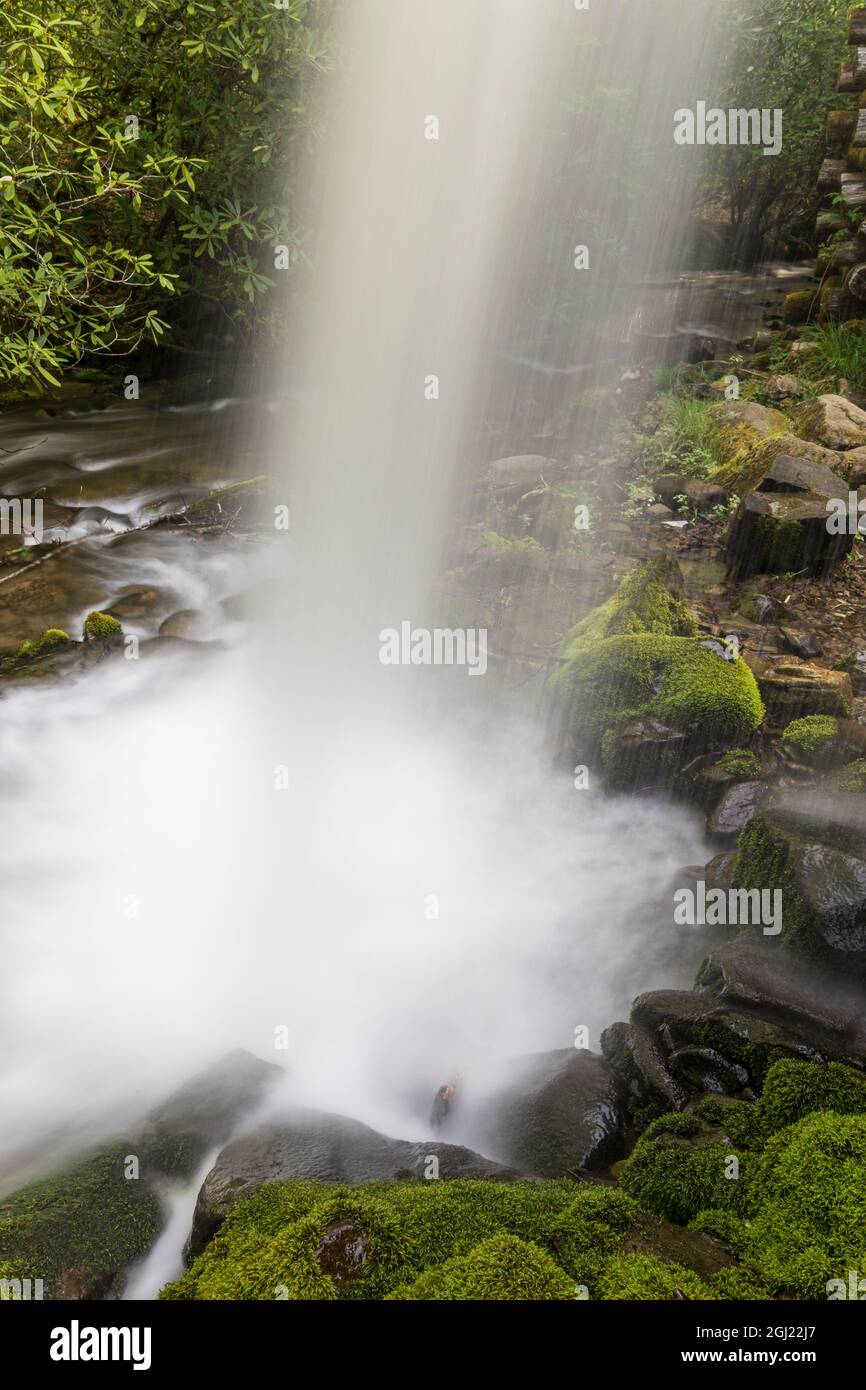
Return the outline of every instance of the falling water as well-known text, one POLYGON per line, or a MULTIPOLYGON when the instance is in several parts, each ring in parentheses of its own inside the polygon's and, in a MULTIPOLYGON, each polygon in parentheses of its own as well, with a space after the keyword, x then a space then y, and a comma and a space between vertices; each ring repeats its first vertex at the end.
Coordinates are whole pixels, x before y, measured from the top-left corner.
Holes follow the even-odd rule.
POLYGON ((509 622, 491 632, 489 670, 381 664, 381 631, 444 624, 441 571, 485 465, 501 454, 544 450, 568 460, 594 426, 593 407, 572 408, 578 385, 617 376, 674 326, 675 306, 648 325, 648 284, 683 260, 691 153, 673 146, 673 110, 704 94, 713 4, 698 0, 608 0, 585 11, 564 0, 351 0, 328 134, 309 174, 316 268, 304 312, 287 325, 287 351, 262 388, 284 398, 276 432, 262 432, 278 504, 290 507, 291 529, 271 543, 260 614, 246 640, 206 661, 108 665, 75 687, 14 691, 5 703, 4 845, 19 867, 4 877, 5 908, 16 924, 3 982, 15 1003, 4 1019, 2 1099, 13 1149, 27 1136, 72 1123, 104 1130, 231 1045, 286 1064, 292 1095, 411 1137, 425 1131, 432 1087, 472 1060, 569 1045, 579 1024, 596 1036, 637 990, 688 978, 691 958, 656 913, 673 868, 703 855, 694 821, 669 807, 578 791, 553 763, 544 736, 544 659, 527 674, 508 665, 509 622), (574 269, 575 245, 589 246, 590 271, 574 269))

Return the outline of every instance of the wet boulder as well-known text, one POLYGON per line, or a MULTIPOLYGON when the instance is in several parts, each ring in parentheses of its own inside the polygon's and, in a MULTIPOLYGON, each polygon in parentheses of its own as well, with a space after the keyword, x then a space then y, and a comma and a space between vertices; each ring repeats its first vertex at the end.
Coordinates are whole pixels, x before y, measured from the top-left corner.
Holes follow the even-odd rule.
POLYGON ((700 966, 695 987, 704 994, 788 1023, 816 1031, 842 1049, 854 1043, 866 1044, 866 990, 859 988, 842 972, 831 968, 817 969, 815 963, 799 960, 773 943, 757 939, 729 942, 712 952, 700 966))
POLYGON ((853 976, 866 976, 866 793, 846 792, 828 786, 777 794, 748 824, 740 839, 735 881, 740 889, 781 890, 783 903, 783 928, 780 939, 795 951, 818 961, 844 966, 853 976))
POLYGON ((688 1099, 688 1091, 676 1081, 668 1069, 664 1054, 650 1033, 630 1023, 616 1022, 604 1030, 601 1036, 601 1049, 604 1056, 621 1080, 629 1113, 633 1116, 638 1115, 642 1121, 675 1110, 683 1109, 688 1099))
MULTIPOLYGON (((631 1021, 652 1035, 681 1084, 704 1090, 703 1082, 695 1079, 706 1074, 720 1077, 718 1058, 722 1059, 731 1076, 736 1078, 736 1085, 758 1093, 771 1063, 786 1058, 814 1061, 840 1061, 857 1066, 866 1063, 866 1041, 837 1037, 808 1019, 786 1020, 742 1004, 687 991, 664 990, 643 994, 633 1001, 631 1021), (693 1050, 672 1063, 672 1055, 685 1049, 702 1050, 707 1054, 700 1060, 693 1050)), ((710 1089, 728 1089, 723 1084, 710 1089)))
POLYGON ((828 524, 828 504, 848 497, 848 484, 823 464, 807 459, 779 453, 763 471, 763 475, 752 490, 744 496, 731 524, 726 540, 730 573, 739 580, 757 573, 805 573, 822 577, 832 572, 851 550, 853 534, 829 529, 828 524))
POLYGON ((807 715, 830 715, 846 718, 852 713, 853 689, 848 672, 834 670, 786 657, 773 658, 747 654, 747 660, 755 676, 766 711, 767 723, 775 727, 785 727, 793 721, 807 715))
POLYGON ((601 764, 609 784, 629 788, 670 784, 687 761, 718 744, 734 742, 751 735, 764 716, 755 680, 733 645, 698 638, 696 624, 682 596, 682 577, 674 561, 664 556, 640 566, 622 582, 614 594, 573 628, 561 647, 561 666, 550 682, 562 702, 568 752, 579 762, 601 764))
POLYGON ((754 814, 769 791, 768 783, 760 781, 745 781, 737 783, 726 790, 718 804, 708 817, 707 824, 707 833, 712 840, 728 843, 733 842, 754 814))
POLYGON ((522 1176, 516 1170, 495 1162, 458 1145, 429 1141, 415 1143, 389 1138, 348 1117, 294 1107, 277 1123, 265 1125, 225 1146, 206 1177, 197 1198, 188 1250, 194 1256, 205 1247, 236 1203, 266 1183, 295 1179, 354 1186, 362 1183, 423 1179, 433 1159, 439 1178, 515 1180, 522 1176))
POLYGON ((569 1049, 508 1060, 469 1076, 461 1103, 462 1122, 472 1143, 533 1177, 559 1178, 580 1168, 603 1169, 623 1153, 624 1096, 620 1079, 606 1060, 585 1050, 569 1049))

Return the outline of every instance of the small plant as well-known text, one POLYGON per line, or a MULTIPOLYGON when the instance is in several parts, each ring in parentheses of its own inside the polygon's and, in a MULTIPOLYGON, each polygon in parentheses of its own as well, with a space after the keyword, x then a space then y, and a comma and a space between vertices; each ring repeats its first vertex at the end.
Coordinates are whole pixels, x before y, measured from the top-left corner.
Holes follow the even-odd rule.
POLYGON ((704 477, 716 466, 716 459, 709 440, 708 430, 709 414, 713 402, 700 399, 692 395, 676 395, 667 392, 660 397, 657 427, 654 434, 638 436, 639 456, 646 471, 656 476, 663 471, 673 471, 692 477, 704 477))

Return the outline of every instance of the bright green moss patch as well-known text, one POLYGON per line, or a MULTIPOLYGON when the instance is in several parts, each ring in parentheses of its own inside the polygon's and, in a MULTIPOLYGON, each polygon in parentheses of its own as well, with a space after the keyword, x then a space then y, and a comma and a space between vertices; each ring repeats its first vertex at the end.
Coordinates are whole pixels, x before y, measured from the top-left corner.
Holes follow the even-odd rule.
POLYGON ((670 590, 681 588, 681 578, 674 561, 664 558, 659 558, 640 566, 624 579, 610 598, 580 621, 565 637, 561 655, 569 660, 588 646, 614 636, 654 633, 661 636, 695 636, 698 628, 685 602, 670 590))
POLYGON ((756 1211, 749 1224, 743 1255, 777 1289, 797 1292, 808 1298, 826 1298, 828 1280, 848 1278, 848 1270, 866 1270, 866 1116, 817 1112, 769 1139, 756 1180, 756 1211))
POLYGON ((761 774, 761 763, 756 754, 746 749, 737 748, 729 750, 713 765, 729 776, 742 780, 757 780, 761 774))
POLYGON ((122 624, 115 618, 107 614, 97 611, 92 611, 87 617, 84 624, 84 635, 85 639, 107 642, 119 639, 122 635, 122 624))
POLYGON ((44 1279, 46 1296, 56 1296, 58 1277, 71 1271, 81 1286, 95 1288, 97 1297, 119 1292, 125 1266, 148 1251, 162 1225, 161 1205, 143 1177, 126 1178, 125 1160, 131 1149, 119 1143, 97 1153, 56 1178, 45 1179, 3 1198, 9 1209, 0 1213, 0 1258, 18 1275, 44 1279))
POLYGON ((678 1291, 691 1300, 709 1300, 713 1295, 702 1279, 694 1272, 674 1263, 669 1263, 648 1255, 631 1253, 615 1256, 608 1261, 598 1285, 598 1295, 605 1300, 653 1301, 675 1299, 678 1291))
POLYGON ((866 1114, 866 1075, 839 1063, 823 1064, 793 1060, 782 1060, 774 1064, 768 1073, 759 1104, 762 1121, 768 1134, 773 1134, 815 1112, 832 1111, 838 1114, 866 1114))
POLYGON ((389 1299, 402 1300, 524 1301, 562 1301, 575 1299, 578 1295, 574 1284, 544 1250, 515 1236, 502 1234, 483 1242, 467 1255, 458 1257, 425 1272, 414 1284, 401 1286, 388 1295, 389 1299))
POLYGON ((35 659, 70 643, 71 639, 65 631, 58 629, 45 629, 37 640, 31 641, 27 640, 21 643, 15 654, 15 662, 27 661, 35 659))
POLYGON ((838 738, 839 731, 838 720, 834 717, 826 715, 812 715, 792 721, 786 728, 783 735, 783 742, 787 750, 796 756, 805 757, 808 761, 819 760, 821 756, 832 750, 838 738))
POLYGON ((744 1188, 742 1173, 748 1156, 736 1151, 727 1139, 692 1116, 671 1115, 660 1118, 649 1127, 619 1170, 621 1186, 642 1208, 678 1224, 687 1224, 705 1209, 716 1208, 737 1213, 742 1208, 744 1188), (688 1130, 681 1122, 685 1120, 692 1122, 688 1130))

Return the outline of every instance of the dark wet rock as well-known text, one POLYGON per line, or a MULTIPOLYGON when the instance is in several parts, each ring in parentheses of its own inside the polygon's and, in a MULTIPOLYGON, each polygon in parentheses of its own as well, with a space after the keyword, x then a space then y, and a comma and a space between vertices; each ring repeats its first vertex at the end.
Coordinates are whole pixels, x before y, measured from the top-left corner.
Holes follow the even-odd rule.
POLYGON ((155 1151, 164 1144, 167 1152, 175 1148, 179 1158, 191 1170, 210 1148, 227 1140, 239 1122, 262 1102, 271 1086, 286 1074, 280 1066, 260 1060, 241 1048, 228 1054, 187 1082, 148 1114, 140 1132, 140 1138, 155 1151))
POLYGON ((674 1050, 667 1059, 672 1074, 679 1079, 685 1092, 733 1095, 741 1094, 746 1099, 754 1098, 747 1069, 736 1062, 727 1060, 719 1051, 708 1047, 683 1047, 674 1050))
POLYGON ((726 892, 733 886, 733 876, 738 852, 734 849, 722 853, 716 856, 703 867, 702 875, 707 888, 711 890, 721 889, 726 892))
POLYGON ((486 1075, 470 1077, 461 1105, 472 1140, 483 1150, 535 1177, 562 1177, 568 1170, 603 1168, 620 1155, 623 1141, 623 1091, 617 1075, 604 1059, 587 1051, 570 1049, 509 1060, 486 1075))
POLYGON ((858 976, 866 975, 866 794, 819 787, 778 794, 747 826, 740 840, 736 877, 737 887, 749 889, 780 889, 783 897, 783 926, 781 940, 796 951, 814 959, 841 964, 858 976))
POLYGON ((629 1023, 616 1022, 604 1030, 601 1036, 601 1051, 621 1080, 625 1091, 627 1108, 632 1115, 642 1111, 645 1118, 684 1108, 689 1094, 671 1075, 665 1063, 664 1054, 648 1032, 629 1023))
POLYGON ((138 621, 148 617, 166 601, 158 590, 150 588, 125 590, 103 608, 106 613, 122 621, 138 621))
POLYGON ((745 616, 751 616, 754 622, 760 625, 766 625, 775 624, 786 613, 785 606, 780 601, 765 594, 757 594, 751 602, 749 611, 745 611, 745 616))
POLYGON ((767 783, 759 781, 737 782, 728 789, 715 809, 707 819, 707 834, 717 840, 734 840, 755 813, 768 792, 769 788, 767 783))
POLYGON ((727 489, 718 484, 706 480, 691 478, 686 481, 684 493, 690 506, 700 512, 709 511, 716 507, 725 505, 729 500, 730 495, 727 489))
POLYGON ((313 1254, 321 1269, 338 1287, 351 1282, 361 1276, 372 1252, 371 1237, 353 1222, 349 1220, 335 1223, 327 1227, 313 1254))
POLYGON ((688 480, 684 475, 673 472, 667 472, 658 476, 653 483, 654 494, 661 501, 669 506, 674 506, 677 499, 685 495, 688 480))
POLYGON ((696 980, 696 989, 719 1000, 745 1007, 781 1021, 820 1030, 822 1034, 834 1036, 841 1047, 866 1039, 866 990, 858 990, 845 975, 829 970, 819 970, 814 963, 799 961, 773 943, 760 940, 749 941, 739 940, 724 945, 710 954, 701 965, 696 980))
POLYGON ((807 629, 781 625, 779 629, 787 648, 799 657, 808 660, 822 655, 823 649, 821 642, 815 634, 807 629))
POLYGON ((848 554, 854 537, 846 532, 836 533, 828 529, 828 502, 848 496, 847 482, 822 465, 806 459, 779 455, 765 469, 762 481, 744 497, 732 521, 726 541, 730 572, 739 580, 756 573, 806 573, 820 578, 830 574, 848 554))
POLYGON ((608 757, 611 764, 628 771, 631 784, 636 788, 669 785, 671 778, 671 761, 680 759, 690 744, 688 731, 671 728, 652 716, 647 715, 624 723, 616 729, 609 740, 608 757))
POLYGON ((807 1020, 785 1021, 765 1016, 736 1003, 693 992, 666 990, 643 994, 634 1001, 631 1016, 634 1023, 650 1032, 666 1056, 683 1048, 709 1049, 729 1063, 744 1070, 749 1088, 759 1091, 767 1070, 774 1061, 785 1058, 819 1061, 835 1060, 858 1066, 866 1064, 866 1041, 848 1040, 828 1033, 818 1025, 807 1020))
POLYGON ((208 527, 220 526, 226 529, 237 528, 256 528, 261 525, 267 510, 265 503, 268 479, 264 474, 259 476, 213 489, 204 496, 189 504, 180 516, 168 516, 156 525, 178 524, 208 527))
POLYGON ((795 719, 811 714, 829 714, 845 718, 851 714, 853 691, 849 674, 783 657, 776 659, 752 654, 747 651, 744 658, 753 671, 765 706, 767 724, 777 727, 784 727, 795 719))
POLYGON ((369 1182, 423 1179, 431 1158, 438 1162, 438 1178, 517 1180, 521 1174, 461 1146, 433 1141, 412 1143, 383 1136, 362 1123, 343 1116, 294 1107, 278 1123, 265 1125, 227 1145, 219 1154, 198 1195, 189 1246, 193 1256, 203 1249, 236 1203, 265 1183, 295 1179, 352 1185, 369 1182))

